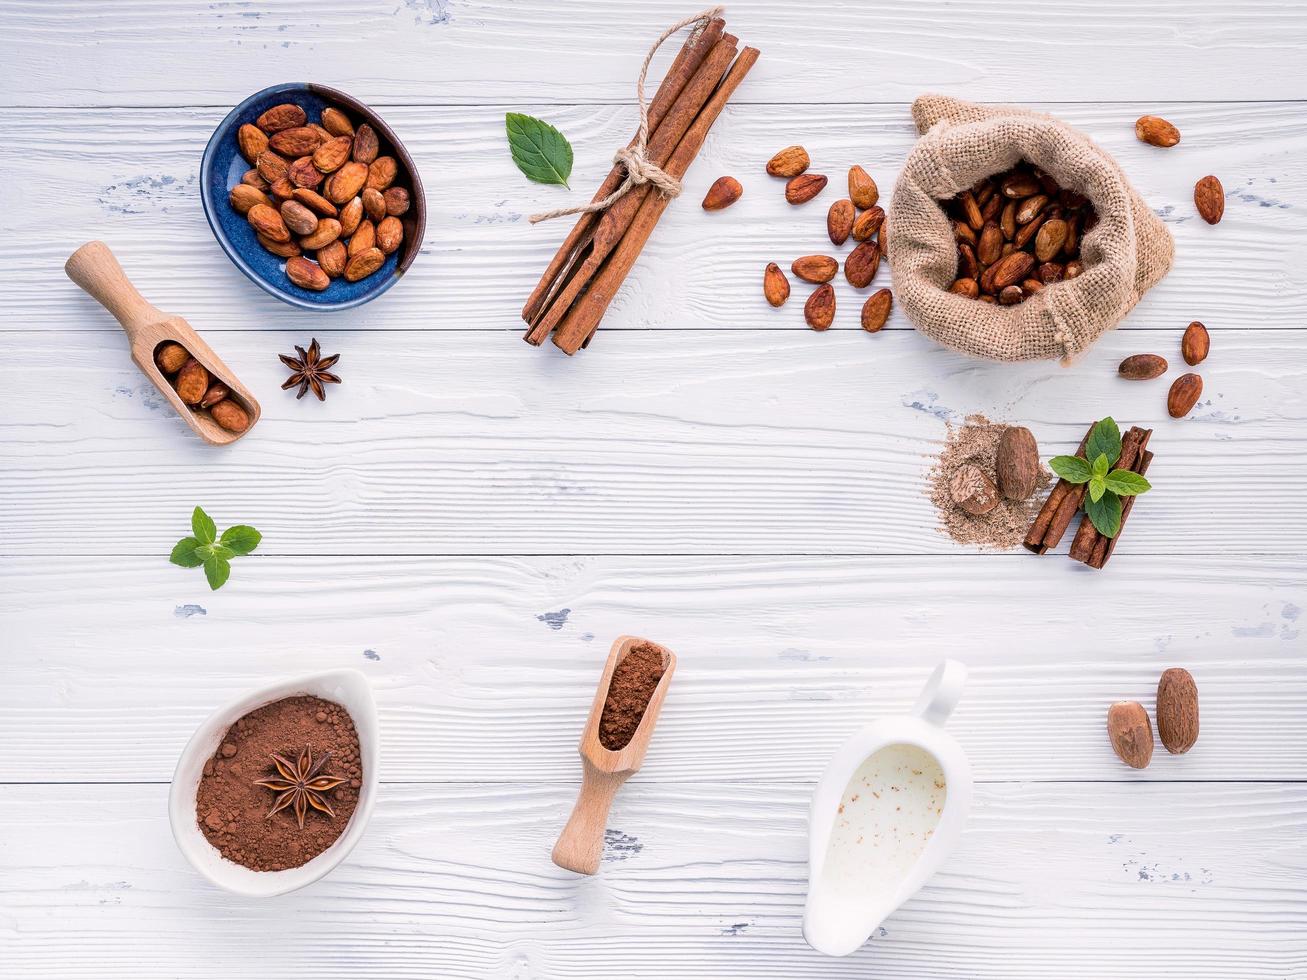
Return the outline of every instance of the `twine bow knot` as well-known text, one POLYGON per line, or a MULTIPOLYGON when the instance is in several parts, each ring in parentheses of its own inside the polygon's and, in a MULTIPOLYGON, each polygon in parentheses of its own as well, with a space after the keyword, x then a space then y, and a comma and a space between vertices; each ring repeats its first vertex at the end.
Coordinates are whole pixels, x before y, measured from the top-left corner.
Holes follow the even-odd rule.
POLYGON ((630 191, 641 185, 650 184, 667 197, 674 198, 683 190, 680 181, 652 162, 647 156, 649 135, 648 105, 645 96, 645 85, 650 64, 657 51, 670 36, 690 24, 696 24, 692 37, 702 32, 712 19, 724 12, 724 6, 712 7, 686 18, 667 28, 653 44, 644 60, 637 83, 637 96, 640 113, 640 123, 635 143, 620 149, 614 154, 613 162, 626 168, 626 176, 620 186, 611 194, 601 200, 589 204, 563 208, 532 215, 529 220, 532 224, 564 216, 596 212, 605 210, 630 191))

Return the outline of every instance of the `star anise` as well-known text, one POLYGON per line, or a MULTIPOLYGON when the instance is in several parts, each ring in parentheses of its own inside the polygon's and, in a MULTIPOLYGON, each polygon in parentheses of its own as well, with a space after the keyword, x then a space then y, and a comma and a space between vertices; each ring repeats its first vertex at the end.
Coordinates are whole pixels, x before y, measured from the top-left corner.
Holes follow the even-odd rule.
POLYGON ((332 757, 329 752, 320 756, 317 762, 313 761, 310 749, 306 747, 300 754, 296 763, 277 753, 270 754, 279 776, 256 781, 256 785, 270 789, 279 794, 267 816, 270 817, 289 806, 293 806, 300 829, 304 828, 306 815, 310 806, 334 818, 335 813, 323 794, 344 783, 346 779, 320 773, 332 757))
POLYGON ((299 390, 296 396, 299 400, 311 388, 320 401, 325 401, 324 383, 340 384, 342 379, 328 370, 339 360, 339 353, 328 357, 320 357, 320 346, 314 337, 307 352, 299 345, 294 346, 300 358, 291 357, 287 355, 279 355, 280 360, 293 372, 281 387, 285 390, 299 385, 299 390))

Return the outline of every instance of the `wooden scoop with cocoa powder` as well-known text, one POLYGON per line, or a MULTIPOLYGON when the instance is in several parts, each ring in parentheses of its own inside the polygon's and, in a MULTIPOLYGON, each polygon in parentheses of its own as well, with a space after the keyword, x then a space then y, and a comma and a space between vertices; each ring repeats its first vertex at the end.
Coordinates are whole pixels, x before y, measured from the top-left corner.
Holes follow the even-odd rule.
POLYGON ((195 432, 209 444, 224 445, 239 439, 257 422, 262 410, 251 394, 183 318, 163 313, 144 299, 126 275, 110 248, 102 242, 94 241, 79 247, 65 263, 67 276, 106 308, 119 322, 129 339, 132 358, 140 369, 195 432))
POLYGON ((583 765, 583 782, 572 813, 552 852, 553 862, 562 868, 593 876, 599 869, 607 814, 618 789, 641 765, 675 667, 676 655, 662 646, 637 637, 621 636, 614 643, 597 689, 579 747, 583 765))

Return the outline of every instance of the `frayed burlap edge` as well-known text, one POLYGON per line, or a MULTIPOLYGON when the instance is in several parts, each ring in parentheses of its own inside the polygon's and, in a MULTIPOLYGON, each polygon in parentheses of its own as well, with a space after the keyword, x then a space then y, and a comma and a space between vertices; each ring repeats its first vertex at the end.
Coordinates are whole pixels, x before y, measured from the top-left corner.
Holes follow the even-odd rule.
POLYGON ((938 95, 924 95, 912 104, 913 119, 922 135, 906 161, 894 190, 887 221, 888 254, 897 302, 917 328, 937 342, 971 356, 1004 361, 1060 358, 1067 362, 1084 352, 1107 330, 1112 328, 1170 268, 1175 247, 1169 231, 1136 193, 1112 157, 1080 133, 1055 118, 1015 107, 978 105, 938 95), (1098 210, 1099 224, 1081 240, 1081 256, 1086 271, 1076 279, 1052 284, 1013 308, 987 304, 947 292, 956 275, 957 253, 951 224, 938 203, 1024 159, 1052 175, 1062 186, 1086 196, 1098 210))

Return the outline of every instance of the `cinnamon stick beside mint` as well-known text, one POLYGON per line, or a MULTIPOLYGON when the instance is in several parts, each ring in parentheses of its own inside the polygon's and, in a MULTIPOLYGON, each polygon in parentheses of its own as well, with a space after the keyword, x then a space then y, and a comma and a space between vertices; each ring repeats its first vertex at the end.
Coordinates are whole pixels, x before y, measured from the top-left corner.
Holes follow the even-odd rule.
MULTIPOLYGON (((640 253, 670 200, 662 193, 647 195, 618 246, 604 263, 587 290, 570 309, 554 335, 554 344, 570 355, 585 346, 640 253)), ((680 179, 697 156, 712 126, 731 96, 755 63, 760 53, 758 49, 745 47, 662 168, 673 177, 680 179)))
MULTIPOLYGON (((1152 430, 1147 430, 1137 427, 1131 427, 1121 439, 1121 454, 1113 468, 1120 470, 1131 470, 1138 472, 1136 466, 1146 449, 1152 430)), ((1077 561, 1090 563, 1099 542, 1106 540, 1086 514, 1082 520, 1069 551, 1069 557, 1077 561)), ((1126 501, 1134 499, 1127 496, 1126 501)))
MULTIPOLYGON (((1082 502, 1086 489, 1084 485, 1075 485, 1059 478, 1032 524, 1023 543, 1028 550, 1040 555, 1057 546, 1082 502)), ((1074 455, 1084 458, 1089 438, 1093 428, 1091 424, 1074 455)))
MULTIPOLYGON (((1109 539, 1101 537, 1095 546, 1093 554, 1088 563, 1092 568, 1099 569, 1103 568, 1112 555, 1130 513, 1137 499, 1137 495, 1125 498, 1122 509, 1121 524, 1117 535, 1109 539)), ((1153 459, 1154 454, 1150 451, 1144 450, 1133 470, 1140 475, 1145 475, 1153 459)))

